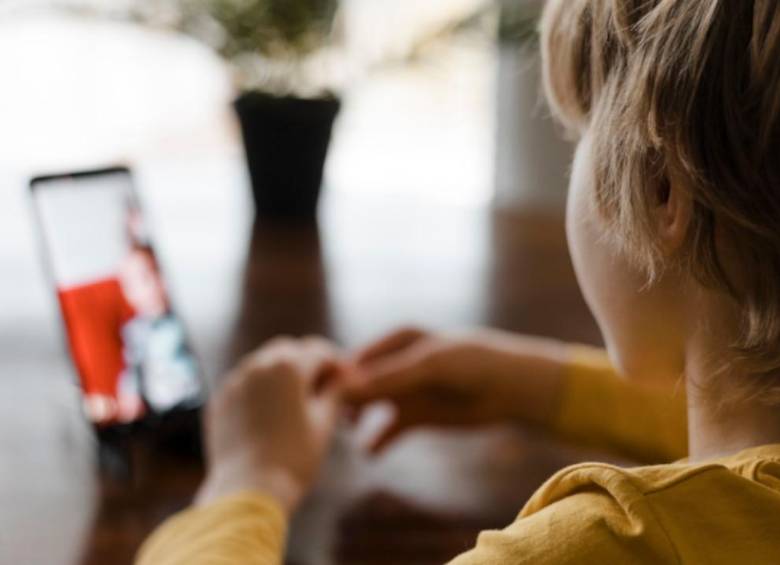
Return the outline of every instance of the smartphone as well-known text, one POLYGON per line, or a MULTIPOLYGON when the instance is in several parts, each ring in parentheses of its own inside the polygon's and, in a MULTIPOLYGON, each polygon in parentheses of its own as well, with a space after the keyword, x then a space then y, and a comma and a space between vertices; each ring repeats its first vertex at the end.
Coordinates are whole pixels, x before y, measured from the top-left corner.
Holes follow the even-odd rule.
POLYGON ((197 410, 203 403, 205 387, 203 378, 182 322, 173 308, 129 169, 123 166, 107 169, 36 177, 30 184, 47 269, 55 287, 71 357, 78 375, 85 413, 94 425, 102 430, 163 418, 173 413, 197 410))

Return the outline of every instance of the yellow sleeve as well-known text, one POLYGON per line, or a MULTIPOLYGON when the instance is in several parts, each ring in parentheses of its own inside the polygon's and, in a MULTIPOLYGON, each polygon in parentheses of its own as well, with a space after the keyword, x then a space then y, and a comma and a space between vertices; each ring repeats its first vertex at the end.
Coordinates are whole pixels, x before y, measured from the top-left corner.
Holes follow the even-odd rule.
POLYGON ((603 350, 575 345, 572 349, 572 359, 567 372, 559 411, 552 425, 553 431, 566 438, 584 444, 613 451, 641 462, 654 463, 671 462, 687 456, 687 422, 685 394, 682 389, 644 387, 626 380, 617 375, 603 350))
POLYGON ((515 565, 553 565, 614 564, 652 565, 679 562, 674 545, 657 519, 648 501, 617 473, 594 466, 583 467, 582 472, 577 470, 565 471, 553 478, 537 492, 515 522, 504 530, 482 532, 474 549, 454 559, 449 565, 502 565, 508 563, 515 565))
POLYGON ((247 493, 222 499, 208 506, 189 509, 168 520, 146 541, 136 558, 136 565, 215 565, 239 563, 243 565, 276 565, 282 563, 287 525, 285 517, 276 502, 264 495, 256 493, 247 493))

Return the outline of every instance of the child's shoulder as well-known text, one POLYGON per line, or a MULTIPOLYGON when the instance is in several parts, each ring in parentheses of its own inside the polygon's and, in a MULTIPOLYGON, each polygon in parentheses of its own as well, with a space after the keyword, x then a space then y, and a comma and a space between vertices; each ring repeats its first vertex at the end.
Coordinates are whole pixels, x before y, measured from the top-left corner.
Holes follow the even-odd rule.
POLYGON ((628 468, 604 463, 583 463, 566 468, 557 473, 544 484, 529 502, 524 512, 529 512, 572 494, 586 490, 603 490, 629 500, 633 498, 643 498, 672 490, 679 496, 686 489, 693 489, 692 494, 697 494, 708 485, 713 485, 729 482, 749 488, 756 486, 767 488, 777 496, 780 504, 780 445, 769 445, 746 450, 730 456, 718 458, 696 464, 684 459, 675 463, 628 468))
POLYGON ((780 542, 777 537, 764 535, 769 531, 780 531, 780 446, 768 446, 746 451, 737 455, 704 463, 679 462, 671 464, 631 468, 598 463, 585 463, 562 470, 545 483, 526 505, 514 527, 528 528, 542 523, 545 530, 561 532, 561 543, 581 546, 581 551, 610 551, 630 547, 633 552, 685 563, 733 563, 735 558, 749 556, 751 563, 768 563, 780 553, 780 542))

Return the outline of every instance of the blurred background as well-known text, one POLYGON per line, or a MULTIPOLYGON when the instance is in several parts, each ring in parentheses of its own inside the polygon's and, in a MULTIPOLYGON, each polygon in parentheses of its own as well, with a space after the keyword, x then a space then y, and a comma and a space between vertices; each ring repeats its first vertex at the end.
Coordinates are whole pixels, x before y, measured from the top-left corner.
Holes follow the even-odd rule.
MULTIPOLYGON (((410 202, 410 207, 432 205, 468 209, 502 206, 560 207, 563 198, 570 148, 559 140, 542 102, 534 29, 540 3, 517 0, 498 5, 486 0, 440 0, 385 2, 377 0, 343 0, 332 20, 335 30, 294 54, 283 53, 279 59, 302 58, 279 71, 302 85, 254 84, 237 77, 240 71, 213 46, 176 27, 172 13, 181 2, 80 1, 4 0, 0 5, 0 68, 3 74, 3 102, 0 106, 0 193, 3 224, 15 237, 3 238, 2 259, 7 268, 32 268, 39 263, 28 208, 27 182, 32 175, 77 170, 118 163, 132 164, 143 199, 159 233, 161 253, 183 259, 196 255, 205 266, 212 260, 241 262, 245 256, 241 243, 255 218, 252 193, 238 117, 231 103, 245 90, 284 96, 302 90, 306 98, 331 97, 341 101, 325 159, 321 213, 328 214, 328 201, 410 202), (164 231, 180 224, 189 230, 178 249, 164 231)), ((43 284, 23 289, 25 297, 3 292, 11 316, 34 305, 49 309, 43 284)), ((335 222, 327 233, 344 228, 343 222, 335 222)), ((204 3, 219 8, 220 0, 204 3)))
MULTIPOLYGON (((353 348, 403 323, 446 329, 483 324, 597 343, 599 338, 574 283, 565 248, 562 219, 571 146, 561 139, 542 100, 536 27, 541 0, 92 0, 0 0, 0 422, 0 563, 125 563, 152 526, 187 502, 202 469, 143 464, 129 487, 107 488, 96 474, 94 437, 81 413, 54 292, 46 276, 28 186, 31 177, 121 164, 131 168, 173 300, 188 327, 206 375, 212 380, 241 354, 276 333, 324 333, 353 348)), ((505 438, 414 437, 378 463, 356 462, 347 445, 322 493, 327 503, 314 503, 295 528, 291 560, 301 563, 368 562, 362 548, 377 545, 377 532, 416 515, 429 537, 389 546, 416 549, 417 561, 398 555, 386 562, 438 562, 459 552, 477 530, 512 516, 528 493, 561 459, 529 440, 506 447, 505 438), (351 534, 368 514, 377 526, 361 546, 351 534), (465 481, 489 475, 497 487, 464 489, 465 481), (394 503, 354 494, 359 491, 395 493, 394 503), (406 500, 429 502, 432 510, 407 510, 406 500), (421 451, 428 455, 423 471, 408 464, 421 451), (454 455, 456 476, 441 477, 454 455), (541 451, 548 462, 528 469, 541 451), (518 465, 528 472, 516 483, 518 465)))

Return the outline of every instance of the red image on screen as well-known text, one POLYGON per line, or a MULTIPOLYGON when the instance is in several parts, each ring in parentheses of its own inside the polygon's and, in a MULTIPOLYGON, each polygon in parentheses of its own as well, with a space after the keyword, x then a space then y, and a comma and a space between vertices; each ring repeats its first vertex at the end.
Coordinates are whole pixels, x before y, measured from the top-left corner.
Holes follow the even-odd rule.
POLYGON ((87 180, 58 180, 55 186, 36 187, 36 197, 73 360, 79 374, 85 409, 91 420, 100 425, 135 422, 149 413, 160 413, 198 402, 201 392, 197 366, 188 346, 183 326, 173 313, 158 262, 150 242, 140 209, 135 201, 128 174, 116 173, 87 180))

